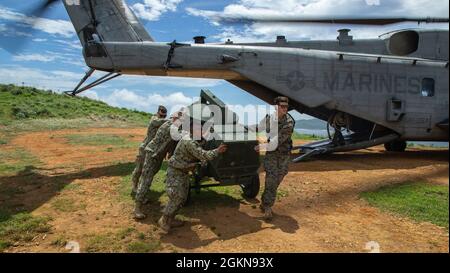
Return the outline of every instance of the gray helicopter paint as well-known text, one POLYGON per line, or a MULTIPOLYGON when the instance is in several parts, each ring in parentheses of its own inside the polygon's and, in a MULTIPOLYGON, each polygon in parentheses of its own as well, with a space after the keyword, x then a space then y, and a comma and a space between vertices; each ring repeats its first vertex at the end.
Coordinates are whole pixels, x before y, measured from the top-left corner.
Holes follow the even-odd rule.
POLYGON ((125 74, 135 74, 138 70, 140 74, 155 75, 171 75, 198 76, 215 78, 220 76, 226 80, 246 79, 254 81, 287 96, 311 108, 329 104, 331 108, 361 117, 392 129, 408 138, 425 139, 434 139, 442 137, 442 129, 428 131, 432 127, 432 123, 437 123, 445 119, 448 112, 440 115, 432 107, 423 114, 423 103, 437 103, 438 99, 448 104, 448 93, 438 92, 448 86, 448 70, 443 62, 432 62, 422 60, 413 65, 413 59, 382 59, 381 63, 375 63, 373 56, 344 56, 344 60, 339 60, 339 52, 308 50, 299 49, 239 46, 197 45, 182 46, 176 49, 172 62, 182 68, 162 70, 170 46, 160 43, 143 43, 139 45, 128 43, 106 43, 105 46, 112 56, 115 69, 125 74), (393 96, 397 99, 407 101, 404 120, 394 123, 385 121, 386 110, 384 106, 393 96), (432 98, 424 98, 421 94, 421 83, 423 76, 435 79, 436 95, 432 98), (230 64, 222 64, 218 61, 223 54, 234 56, 239 60, 230 64), (424 127, 421 132, 415 127, 424 127), (229 69, 237 73, 226 73, 229 69), (415 126, 410 128, 409 123, 415 126))
MULTIPOLYGON (((324 109, 341 111, 390 129, 399 134, 403 140, 448 140, 448 132, 435 125, 448 118, 448 61, 431 60, 415 57, 397 57, 389 56, 388 40, 394 33, 387 34, 374 43, 375 50, 363 49, 370 46, 370 40, 361 41, 346 41, 345 45, 339 44, 339 50, 332 50, 336 43, 331 41, 308 43, 319 45, 327 50, 252 45, 214 44, 174 44, 173 57, 167 58, 172 47, 166 43, 145 42, 136 29, 138 23, 128 16, 122 0, 105 1, 97 0, 94 7, 101 21, 96 30, 102 40, 96 43, 107 52, 107 57, 85 57, 86 64, 93 68, 127 74, 225 79, 229 81, 245 81, 254 82, 277 93, 290 97, 293 101, 311 109, 324 109), (431 97, 423 97, 421 91, 423 78, 435 79, 435 95, 431 97), (388 117, 391 110, 399 112, 399 118, 394 121, 388 117), (399 109, 389 109, 390 105, 395 105, 392 100, 400 104, 399 109), (358 52, 363 54, 348 54, 358 52), (376 54, 364 54, 368 52, 376 54)), ((80 7, 66 7, 83 45, 87 44, 82 33, 91 21, 85 0, 80 7)), ((421 39, 418 50, 428 56, 438 53, 448 58, 448 51, 432 48, 426 52, 426 41, 421 39)), ((428 33, 443 43, 448 45, 448 32, 432 31, 428 33)), ((420 31, 421 37, 428 37, 426 31, 420 31)))
MULTIPOLYGON (((121 0, 97 0, 92 2, 93 8, 95 12, 95 18, 98 23, 96 27, 99 34, 104 41, 132 42, 147 41, 153 41, 152 37, 151 37, 128 6, 121 0)), ((79 5, 69 5, 65 0, 63 2, 78 35, 83 46, 86 42, 83 36, 83 29, 91 25, 92 18, 88 1, 82 0, 79 5)))
POLYGON ((380 37, 375 39, 369 39, 353 40, 353 37, 343 42, 343 40, 339 40, 339 36, 334 40, 297 41, 278 40, 273 43, 236 43, 236 45, 261 46, 297 48, 348 52, 377 54, 384 55, 392 55, 393 53, 389 50, 391 38, 393 35, 400 34, 404 32, 415 31, 419 36, 419 41, 417 50, 410 54, 405 55, 403 56, 426 58, 441 60, 449 60, 449 36, 448 31, 442 30, 405 29, 403 29, 380 35, 380 37), (430 42, 434 44, 436 46, 430 46, 430 42))

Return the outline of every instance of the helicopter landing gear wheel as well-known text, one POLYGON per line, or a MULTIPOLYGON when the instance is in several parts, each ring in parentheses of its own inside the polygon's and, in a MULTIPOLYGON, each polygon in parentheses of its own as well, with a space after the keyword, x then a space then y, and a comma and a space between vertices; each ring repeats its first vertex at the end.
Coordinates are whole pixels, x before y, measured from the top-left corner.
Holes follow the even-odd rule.
POLYGON ((260 182, 259 175, 257 174, 252 177, 250 182, 247 184, 241 185, 241 187, 243 191, 243 195, 247 198, 253 199, 254 198, 258 195, 260 188, 260 182))
POLYGON ((386 151, 391 152, 403 152, 406 150, 407 146, 407 145, 406 141, 391 141, 393 142, 385 143, 384 146, 386 150, 386 151))

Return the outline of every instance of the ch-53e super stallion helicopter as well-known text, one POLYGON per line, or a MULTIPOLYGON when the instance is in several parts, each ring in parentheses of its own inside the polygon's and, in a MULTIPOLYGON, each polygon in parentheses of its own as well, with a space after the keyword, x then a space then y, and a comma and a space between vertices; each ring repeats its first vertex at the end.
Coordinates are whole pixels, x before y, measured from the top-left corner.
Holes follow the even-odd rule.
MULTIPOLYGON (((280 95, 289 96, 293 109, 325 121, 337 131, 329 140, 300 147, 305 153, 297 161, 319 154, 354 150, 384 144, 388 151, 405 151, 407 141, 448 141, 449 95, 449 30, 423 30, 417 29, 399 30, 385 34, 376 39, 357 40, 350 36, 348 29, 340 30, 336 41, 310 41, 290 42, 281 36, 271 43, 244 43, 204 44, 204 37, 196 37, 194 44, 170 43, 155 42, 123 0, 65 0, 64 4, 81 42, 86 63, 91 69, 70 94, 74 95, 121 75, 168 76, 223 79, 267 102, 272 102, 273 98, 280 95), (105 76, 82 88, 82 86, 95 70, 109 72, 105 76), (345 128, 352 133, 345 136, 339 132, 345 128)), ((448 18, 338 18, 334 19, 314 18, 305 19, 287 18, 269 18, 268 21, 284 22, 335 23, 349 24, 380 25, 409 21, 424 23, 448 22, 448 18)), ((42 9, 58 0, 45 2, 42 9)))

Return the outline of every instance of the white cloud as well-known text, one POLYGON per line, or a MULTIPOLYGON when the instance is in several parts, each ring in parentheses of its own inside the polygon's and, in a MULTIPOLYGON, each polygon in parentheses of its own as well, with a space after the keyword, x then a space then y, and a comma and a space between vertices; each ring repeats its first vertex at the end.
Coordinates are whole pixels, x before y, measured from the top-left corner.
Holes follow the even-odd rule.
POLYGON ((33 39, 34 42, 44 42, 49 41, 47 39, 37 38, 33 39))
POLYGON ((153 85, 160 85, 176 87, 195 88, 210 88, 219 85, 223 82, 222 80, 208 79, 187 78, 169 77, 157 77, 141 76, 125 75, 119 79, 134 85, 140 85, 144 86, 153 85))
POLYGON ((63 63, 78 66, 85 67, 85 64, 80 57, 72 54, 57 53, 49 51, 46 51, 45 54, 41 53, 23 54, 14 55, 13 57, 13 61, 20 62, 41 62, 48 63, 57 61, 63 63))
POLYGON ((140 18, 150 21, 157 21, 164 13, 168 12, 172 12, 176 11, 178 4, 184 0, 144 0, 143 3, 137 3, 132 5, 132 9, 136 14, 140 18))
POLYGON ((55 60, 56 60, 56 56, 47 55, 39 54, 21 54, 13 56, 13 60, 16 61, 30 61, 47 62, 51 62, 55 60))
POLYGON ((79 40, 69 40, 71 41, 65 40, 57 39, 53 41, 56 42, 66 47, 66 49, 76 49, 81 51, 82 49, 82 47, 79 40))
POLYGON ((87 90, 89 91, 86 91, 80 94, 80 96, 89 98, 95 100, 100 100, 99 96, 98 96, 97 92, 91 90, 87 90))
POLYGON ((75 33, 74 27, 70 21, 62 20, 55 20, 51 19, 43 18, 30 17, 25 15, 0 6, 0 19, 8 21, 18 22, 17 23, 24 27, 30 27, 47 33, 53 35, 59 35, 65 37, 72 37, 75 33))
POLYGON ((118 107, 125 107, 131 109, 135 109, 143 111, 150 112, 154 111, 159 105, 164 105, 170 110, 175 111, 175 107, 177 109, 182 106, 186 106, 192 104, 196 99, 188 97, 181 92, 176 92, 167 94, 157 93, 153 93, 146 95, 141 95, 127 89, 118 89, 107 95, 103 96, 98 94, 98 92, 89 91, 85 96, 95 99, 100 100, 110 105, 118 107))
MULTIPOLYGON (((190 8, 186 10, 191 15, 205 18, 215 25, 220 25, 220 18, 248 18, 261 19, 273 17, 284 18, 295 18, 311 16, 326 16, 332 18, 340 16, 388 16, 415 17, 448 17, 449 7, 448 1, 444 0, 429 1, 423 0, 412 1, 402 0, 393 1, 379 0, 286 0, 282 2, 271 0, 241 0, 236 3, 228 5, 221 11, 213 11, 190 8)), ((239 28, 235 26, 221 26, 221 33, 211 37, 218 41, 224 41, 229 38, 236 42, 264 42, 275 40, 276 35, 285 35, 289 40, 334 39, 337 35, 336 30, 343 27, 342 25, 323 25, 276 23, 250 23, 239 28)), ((399 26, 393 25, 384 27, 372 27, 352 26, 352 33, 358 38, 372 38, 377 37, 381 34, 399 28, 399 26)), ((432 28, 436 27, 448 28, 447 24, 436 25, 430 24, 419 27, 432 28)), ((403 24, 402 27, 417 27, 417 24, 403 24)))
POLYGON ((71 72, 61 71, 58 70, 52 71, 30 68, 19 66, 9 65, 11 66, 6 66, 0 67, 0 82, 3 83, 21 85, 23 83, 28 86, 32 86, 43 89, 50 89, 56 91, 61 91, 70 90, 74 88, 81 77, 84 75, 71 72))

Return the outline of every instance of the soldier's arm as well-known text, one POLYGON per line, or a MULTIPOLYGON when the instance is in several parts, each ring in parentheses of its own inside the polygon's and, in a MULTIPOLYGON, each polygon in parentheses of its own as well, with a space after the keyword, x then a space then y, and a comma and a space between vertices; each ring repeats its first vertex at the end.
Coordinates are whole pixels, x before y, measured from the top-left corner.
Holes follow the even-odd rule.
POLYGON ((148 131, 149 133, 154 130, 158 130, 156 129, 158 128, 164 123, 164 119, 158 118, 152 118, 152 120, 150 122, 148 131))
POLYGON ((168 150, 167 154, 168 152, 168 158, 171 158, 174 154, 175 149, 177 145, 177 142, 172 140, 170 143, 167 152, 168 150))
POLYGON ((200 145, 196 144, 194 141, 190 141, 188 145, 187 144, 187 148, 191 155, 198 159, 200 161, 210 161, 215 159, 219 154, 219 150, 217 149, 209 151, 207 151, 201 148, 200 145))
MULTIPOLYGON (((271 138, 269 143, 264 143, 259 145, 257 149, 257 150, 262 151, 275 151, 278 147, 279 143, 283 143, 289 139, 290 137, 291 139, 294 129, 294 125, 292 121, 291 120, 281 128, 278 132, 276 136, 271 138)), ((272 131, 275 128, 271 128, 272 131)))
POLYGON ((283 143, 289 139, 290 137, 291 139, 294 130, 294 126, 292 122, 288 122, 285 126, 284 125, 279 133, 278 131, 278 141, 279 143, 283 143))
POLYGON ((167 150, 169 146, 172 141, 172 139, 170 136, 166 136, 165 131, 164 133, 165 128, 161 127, 160 127, 157 132, 156 135, 160 137, 164 137, 164 140, 157 148, 153 153, 152 157, 154 158, 158 156, 160 154, 167 150))
MULTIPOLYGON (((162 143, 154 153, 152 156, 154 158, 161 154, 162 153, 166 152, 164 151, 169 151, 170 146, 173 141, 171 140, 173 139, 168 138, 162 143)), ((173 154, 173 151, 172 152, 173 154)))
POLYGON ((285 143, 286 141, 292 137, 294 126, 292 122, 289 122, 283 126, 280 130, 276 136, 270 139, 270 143, 264 144, 267 151, 274 151, 278 148, 279 144, 285 143))

